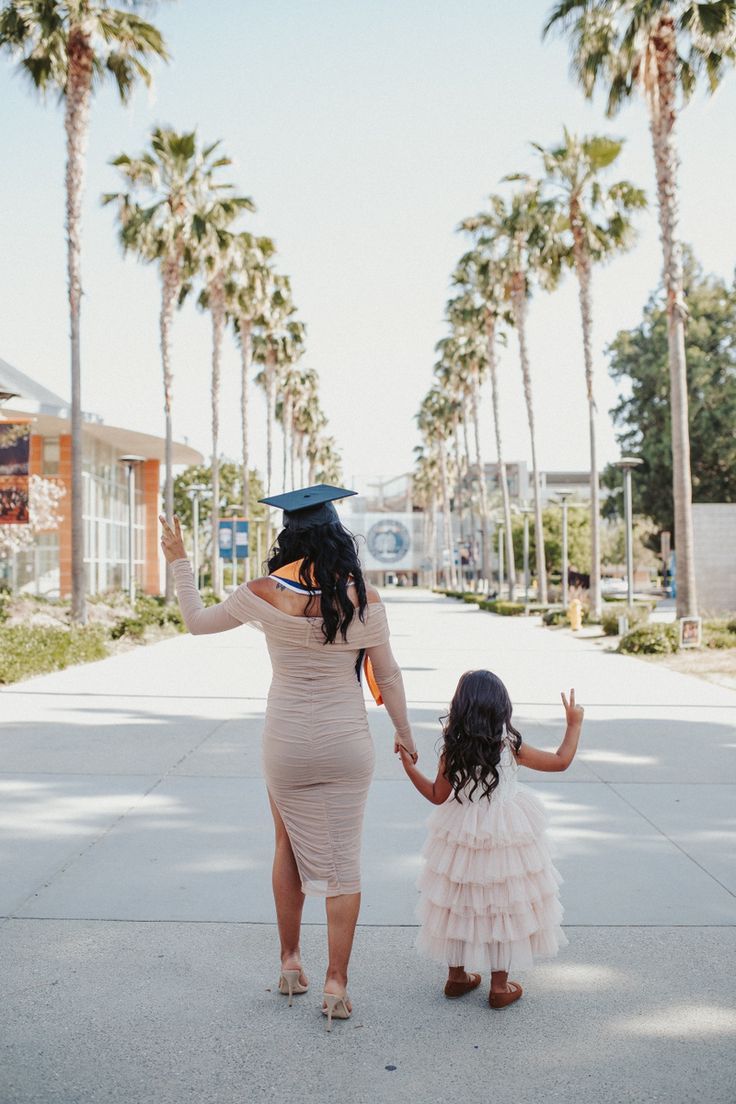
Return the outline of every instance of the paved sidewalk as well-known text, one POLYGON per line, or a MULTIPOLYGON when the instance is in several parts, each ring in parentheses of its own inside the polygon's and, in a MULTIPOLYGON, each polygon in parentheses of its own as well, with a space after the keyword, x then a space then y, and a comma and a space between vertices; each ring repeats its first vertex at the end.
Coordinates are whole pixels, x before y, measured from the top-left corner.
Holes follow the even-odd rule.
POLYGON ((269 664, 261 635, 245 628, 215 637, 183 637, 6 689, 0 695, 3 725, 0 737, 0 953, 4 995, 0 1050, 1 1104, 226 1104, 287 1098, 358 1102, 546 1101, 733 1104, 736 952, 736 693, 632 658, 604 654, 598 646, 525 620, 497 618, 419 591, 388 595, 394 648, 402 665, 424 769, 433 769, 440 716, 463 669, 490 665, 508 683, 520 728, 529 742, 552 747, 563 731, 559 690, 574 685, 587 712, 582 751, 565 775, 527 777, 549 806, 571 945, 558 959, 526 974, 523 1002, 500 1015, 484 1007, 482 993, 452 1004, 441 998, 441 971, 414 956, 414 880, 429 807, 410 787, 391 751, 391 732, 384 711, 369 710, 379 756, 367 813, 364 853, 364 900, 351 980, 356 1015, 326 1037, 317 1004, 325 954, 321 902, 308 901, 304 949, 314 988, 291 1009, 271 991, 278 966, 269 881, 271 825, 259 768, 259 742, 269 664))

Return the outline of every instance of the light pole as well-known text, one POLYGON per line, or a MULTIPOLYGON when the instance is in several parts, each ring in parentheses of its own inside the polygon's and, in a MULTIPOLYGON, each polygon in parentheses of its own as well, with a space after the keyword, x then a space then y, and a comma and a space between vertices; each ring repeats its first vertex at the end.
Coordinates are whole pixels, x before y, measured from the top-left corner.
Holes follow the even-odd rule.
POLYGON ((145 457, 137 455, 126 455, 118 458, 119 462, 126 465, 127 471, 128 511, 128 593, 130 604, 133 605, 135 601, 136 586, 135 575, 135 551, 134 528, 135 504, 135 472, 137 465, 144 461, 145 457))
POLYGON ((624 513, 627 583, 627 603, 629 607, 633 604, 634 589, 633 540, 632 484, 631 477, 632 470, 644 462, 640 459, 633 457, 623 457, 619 460, 614 462, 614 466, 622 470, 624 482, 624 513))
POLYGON ((530 517, 534 511, 532 507, 526 503, 519 508, 523 518, 523 563, 525 594, 525 605, 529 605, 530 574, 529 553, 530 536, 529 531, 529 521, 530 517))
POLYGON ((200 483, 192 483, 187 490, 187 495, 191 499, 192 505, 193 537, 193 574, 197 587, 199 587, 199 505, 200 497, 204 495, 208 492, 207 485, 200 483))
POLYGON ((504 549, 505 527, 501 524, 498 528, 498 567, 499 589, 499 599, 502 596, 503 590, 505 571, 504 558, 504 549))
POLYGON ((573 495, 571 491, 562 490, 557 493, 557 498, 560 503, 562 510, 562 604, 564 609, 567 609, 569 596, 568 589, 568 508, 567 500, 573 495))

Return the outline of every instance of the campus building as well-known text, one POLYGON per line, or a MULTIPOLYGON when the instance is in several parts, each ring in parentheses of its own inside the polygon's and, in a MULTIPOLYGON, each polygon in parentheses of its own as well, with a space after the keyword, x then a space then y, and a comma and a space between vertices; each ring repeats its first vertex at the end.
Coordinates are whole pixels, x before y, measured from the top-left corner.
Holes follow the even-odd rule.
MULTIPOLYGON (((105 424, 100 417, 85 412, 83 432, 83 505, 86 584, 90 595, 128 586, 128 541, 129 509, 127 468, 119 459, 126 455, 142 458, 135 466, 134 559, 136 584, 143 593, 161 593, 163 564, 159 549, 158 516, 160 509, 161 466, 164 459, 165 439, 125 428, 105 424)), ((28 475, 42 477, 64 488, 67 494, 59 501, 59 519, 57 527, 36 533, 30 546, 5 554, 0 559, 0 578, 14 590, 53 597, 71 594, 71 529, 70 512, 71 464, 70 403, 0 358, 0 423, 30 421, 28 475)), ((188 465, 202 463, 202 454, 185 443, 173 443, 173 464, 188 465)))

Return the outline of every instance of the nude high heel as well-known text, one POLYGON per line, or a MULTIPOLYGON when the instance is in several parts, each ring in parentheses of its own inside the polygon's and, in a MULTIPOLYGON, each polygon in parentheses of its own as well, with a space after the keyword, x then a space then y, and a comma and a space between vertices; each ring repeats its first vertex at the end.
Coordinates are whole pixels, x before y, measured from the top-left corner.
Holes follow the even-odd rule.
POLYGON ((279 992, 284 995, 288 995, 288 1006, 292 1007, 292 999, 294 994, 302 994, 306 992, 309 986, 300 983, 301 969, 282 969, 279 981, 279 992))
POLYGON ((349 1019, 352 1012, 348 1010, 346 1002, 348 998, 347 992, 341 995, 323 992, 323 1000, 326 1007, 321 1008, 323 1015, 327 1016, 327 1021, 326 1030, 331 1032, 331 1023, 333 1018, 338 1019, 349 1019))

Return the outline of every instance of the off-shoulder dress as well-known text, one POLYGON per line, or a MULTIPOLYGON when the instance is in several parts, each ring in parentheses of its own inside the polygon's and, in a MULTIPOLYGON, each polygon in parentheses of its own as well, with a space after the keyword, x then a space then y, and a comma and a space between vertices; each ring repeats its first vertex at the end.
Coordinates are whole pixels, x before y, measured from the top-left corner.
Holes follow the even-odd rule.
POLYGON ((268 791, 281 816, 289 836, 305 894, 327 897, 359 892, 362 827, 366 800, 374 766, 374 750, 361 686, 355 671, 359 652, 366 650, 385 704, 400 740, 411 740, 401 671, 391 651, 386 613, 382 603, 369 603, 362 623, 356 615, 349 627, 347 640, 324 644, 321 618, 290 615, 256 595, 247 583, 239 586, 221 604, 205 608, 195 584, 189 561, 181 558, 173 564, 179 602, 184 620, 191 634, 217 633, 249 623, 265 634, 273 672, 267 703, 262 743, 262 763, 268 791))

